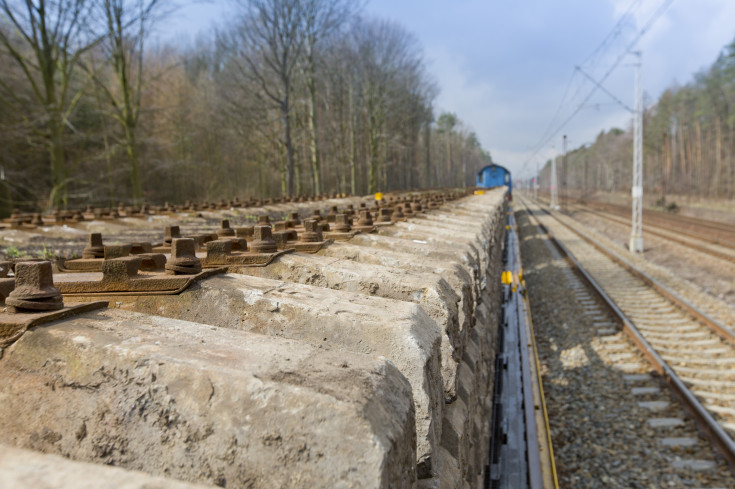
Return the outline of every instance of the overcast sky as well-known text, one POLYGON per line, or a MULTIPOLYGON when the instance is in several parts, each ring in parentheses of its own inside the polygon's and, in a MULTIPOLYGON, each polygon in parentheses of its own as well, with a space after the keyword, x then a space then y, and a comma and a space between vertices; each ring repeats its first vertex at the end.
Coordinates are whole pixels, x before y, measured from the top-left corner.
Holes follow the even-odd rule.
MULTIPOLYGON (((725 45, 735 39, 735 0, 370 0, 364 14, 395 20, 417 36, 423 47, 428 65, 440 88, 435 112, 452 111, 476 132, 480 141, 498 163, 526 176, 561 148, 562 135, 567 133, 570 148, 591 142, 600 131, 615 127, 628 128, 631 116, 626 110, 599 90, 586 104, 581 103, 594 86, 574 67, 579 66, 594 78, 600 80, 620 57, 620 62, 603 85, 625 105, 634 107, 634 56, 622 56, 644 27, 657 18, 635 47, 642 52, 642 83, 647 102, 652 103, 669 85, 689 83, 694 73, 710 65, 725 45), (578 114, 554 137, 549 136, 576 110, 578 114), (617 25, 619 34, 608 38, 617 25)), ((206 30, 226 16, 226 0, 215 0, 207 4, 185 6, 164 28, 164 36, 179 37, 184 33, 194 39, 198 31, 206 30)))

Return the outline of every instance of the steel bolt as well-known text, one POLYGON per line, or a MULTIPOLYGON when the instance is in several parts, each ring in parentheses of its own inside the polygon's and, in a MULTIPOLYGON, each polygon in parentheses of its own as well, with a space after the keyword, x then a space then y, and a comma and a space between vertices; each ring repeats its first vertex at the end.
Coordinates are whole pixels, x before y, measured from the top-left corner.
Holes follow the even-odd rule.
POLYGON ((224 237, 235 236, 235 230, 231 228, 230 229, 230 225, 229 220, 225 219, 221 220, 221 228, 217 230, 217 235, 220 236, 224 237))
POLYGON ((164 229, 164 245, 171 246, 174 239, 181 237, 180 232, 180 226, 166 226, 164 229))
POLYGON ((254 227, 254 239, 250 244, 250 250, 255 253, 275 253, 277 250, 277 246, 272 237, 271 227, 267 225, 258 225, 254 227))
POLYGON ((335 231, 342 232, 346 233, 351 231, 351 219, 345 214, 336 214, 335 217, 335 231))
POLYGON ((304 219, 304 225, 305 231, 301 233, 300 238, 301 242, 319 242, 323 241, 321 227, 317 221, 313 219, 304 219))
POLYGON ((194 240, 190 238, 173 238, 171 245, 171 257, 167 262, 165 266, 166 273, 171 275, 190 274, 195 274, 200 273, 202 269, 200 259, 195 255, 196 245, 194 240))
POLYGON ((82 254, 82 258, 87 259, 104 258, 104 247, 101 233, 91 233, 89 236, 89 242, 88 246, 83 249, 82 254))
POLYGON ((49 311, 63 309, 63 300, 61 292, 53 285, 52 267, 49 261, 41 262, 20 262, 15 265, 15 288, 7 297, 6 304, 10 313, 49 311))
POLYGON ((363 209, 364 210, 360 210, 360 217, 358 221, 357 220, 357 225, 363 227, 373 226, 373 221, 372 216, 369 210, 363 209))

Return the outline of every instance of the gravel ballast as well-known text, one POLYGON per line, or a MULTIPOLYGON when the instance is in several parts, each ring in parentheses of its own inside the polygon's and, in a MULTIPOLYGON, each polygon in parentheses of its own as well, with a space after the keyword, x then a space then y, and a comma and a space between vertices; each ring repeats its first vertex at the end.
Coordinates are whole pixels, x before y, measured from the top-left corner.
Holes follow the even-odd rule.
POLYGON ((581 281, 522 210, 516 213, 520 236, 525 278, 530 297, 560 487, 618 488, 704 488, 735 487, 735 480, 723 460, 715 455, 706 440, 699 438, 693 421, 687 417, 680 405, 623 334, 602 325, 614 321, 595 297, 587 298, 581 281))

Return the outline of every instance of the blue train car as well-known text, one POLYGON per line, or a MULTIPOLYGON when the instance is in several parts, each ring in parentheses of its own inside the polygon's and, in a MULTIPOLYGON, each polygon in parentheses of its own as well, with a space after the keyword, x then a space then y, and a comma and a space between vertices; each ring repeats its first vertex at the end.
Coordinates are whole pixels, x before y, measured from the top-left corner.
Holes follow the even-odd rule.
POLYGON ((507 186, 509 199, 512 199, 512 181, 510 171, 503 167, 495 164, 492 164, 485 167, 477 173, 476 186, 479 188, 493 188, 503 186, 507 186))

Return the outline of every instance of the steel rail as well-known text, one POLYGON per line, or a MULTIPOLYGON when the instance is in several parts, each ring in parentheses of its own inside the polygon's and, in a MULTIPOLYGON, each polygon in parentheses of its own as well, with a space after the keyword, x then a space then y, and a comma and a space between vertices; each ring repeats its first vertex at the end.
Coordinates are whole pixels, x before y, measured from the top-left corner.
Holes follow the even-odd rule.
MULTIPOLYGON (((678 232, 683 235, 725 248, 731 249, 735 249, 721 242, 702 237, 696 237, 690 234, 653 225, 648 223, 643 225, 646 233, 677 243, 681 245, 704 253, 721 259, 735 263, 735 255, 728 254, 669 235, 657 230, 657 229, 672 233, 678 232)), ((591 207, 583 207, 584 211, 592 213, 604 219, 620 224, 629 225, 630 223, 623 218, 616 215, 609 215, 604 212, 591 207)))
MULTIPOLYGON (((725 458, 732 472, 735 473, 735 442, 724 430, 704 407, 673 370, 644 337, 633 322, 619 307, 559 239, 540 221, 522 198, 521 199, 529 214, 550 240, 562 253, 583 278, 604 302, 610 310, 621 322, 623 331, 632 340, 652 366, 661 376, 674 393, 682 402, 687 411, 691 414, 697 424, 708 437, 714 446, 725 458)), ((575 234, 582 235, 578 232, 571 228, 575 234)), ((562 225, 566 223, 559 221, 562 225)))
POLYGON ((721 338, 727 342, 735 345, 735 331, 721 323, 652 277, 637 268, 631 263, 623 257, 614 251, 607 248, 574 227, 560 219, 560 218, 546 209, 542 209, 559 223, 576 234, 599 251, 627 270, 630 273, 648 285, 679 309, 691 315, 714 332, 721 338))
MULTIPOLYGON (((722 238, 720 233, 724 233, 727 235, 735 235, 735 226, 698 220, 694 220, 685 216, 670 216, 660 215, 655 211, 647 210, 644 214, 644 218, 650 227, 652 221, 658 225, 656 227, 674 232, 677 232, 690 237, 731 249, 735 249, 735 245, 732 240, 722 238), (698 227, 703 231, 707 233, 714 233, 715 237, 708 237, 691 230, 690 226, 698 227), (663 222, 669 220, 668 224, 663 222)), ((603 203, 599 205, 604 211, 621 216, 626 216, 630 213, 630 209, 614 204, 603 203)), ((587 207, 594 209, 593 205, 587 204, 587 207)))

